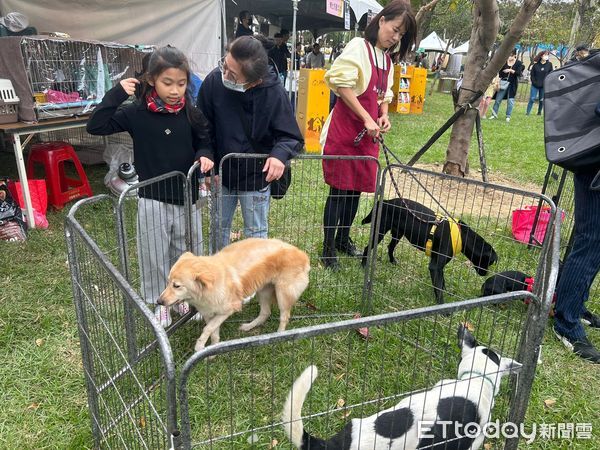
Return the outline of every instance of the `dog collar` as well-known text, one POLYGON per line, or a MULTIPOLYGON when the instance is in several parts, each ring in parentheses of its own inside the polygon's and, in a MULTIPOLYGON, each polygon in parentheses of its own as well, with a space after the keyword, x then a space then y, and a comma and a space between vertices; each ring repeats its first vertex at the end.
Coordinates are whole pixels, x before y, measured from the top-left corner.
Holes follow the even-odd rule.
POLYGON ((442 216, 436 215, 436 221, 431 228, 426 243, 425 248, 425 252, 426 256, 431 256, 431 250, 432 252, 434 234, 436 230, 438 225, 445 221, 449 222, 450 228, 450 235, 452 246, 453 257, 462 251, 462 239, 460 231, 460 226, 457 220, 451 217, 446 216, 442 216))
POLYGON ((469 375, 476 375, 481 377, 485 380, 483 381, 488 381, 491 385, 493 390, 495 390, 495 384, 493 380, 488 376, 485 374, 481 372, 475 371, 465 371, 458 375, 459 380, 463 380, 463 377, 468 374, 469 375))

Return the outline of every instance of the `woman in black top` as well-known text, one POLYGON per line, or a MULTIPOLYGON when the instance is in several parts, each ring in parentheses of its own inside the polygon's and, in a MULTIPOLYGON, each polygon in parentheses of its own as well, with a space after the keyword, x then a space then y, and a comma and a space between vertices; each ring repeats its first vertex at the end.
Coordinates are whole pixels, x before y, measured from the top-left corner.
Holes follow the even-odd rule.
POLYGON ((507 103, 506 122, 510 122, 512 111, 514 107, 515 100, 518 84, 518 77, 522 74, 524 67, 523 63, 516 58, 516 50, 515 49, 499 72, 500 82, 500 88, 495 95, 495 101, 490 119, 496 119, 498 115, 498 111, 502 100, 507 97, 507 103))
POLYGON ((533 61, 530 73, 531 84, 530 97, 525 115, 529 115, 536 99, 539 94, 539 105, 537 114, 541 115, 543 106, 544 92, 544 81, 547 75, 553 70, 553 66, 549 61, 549 51, 542 51, 537 54, 533 61))

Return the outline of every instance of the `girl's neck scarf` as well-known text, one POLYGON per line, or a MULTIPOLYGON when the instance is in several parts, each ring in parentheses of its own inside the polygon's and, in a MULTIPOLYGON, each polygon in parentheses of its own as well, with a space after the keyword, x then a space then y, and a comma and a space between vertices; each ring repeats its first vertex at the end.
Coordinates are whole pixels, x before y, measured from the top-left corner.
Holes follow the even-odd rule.
POLYGON ((154 112, 165 113, 177 113, 183 109, 185 105, 185 97, 182 97, 176 104, 172 105, 167 104, 161 100, 154 88, 150 94, 146 97, 147 107, 150 111, 154 112))

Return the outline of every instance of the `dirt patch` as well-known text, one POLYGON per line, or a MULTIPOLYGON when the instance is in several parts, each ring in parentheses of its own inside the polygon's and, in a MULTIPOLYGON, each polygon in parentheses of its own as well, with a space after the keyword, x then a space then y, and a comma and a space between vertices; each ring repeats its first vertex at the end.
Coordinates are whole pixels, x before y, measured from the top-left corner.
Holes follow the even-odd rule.
MULTIPOLYGON (((473 170, 463 179, 446 178, 437 174, 441 174, 442 164, 417 164, 415 168, 428 170, 437 173, 433 175, 416 171, 411 174, 399 170, 392 173, 402 197, 417 201, 426 205, 435 211, 443 212, 442 206, 451 213, 460 217, 466 215, 481 217, 510 217, 514 210, 529 205, 537 205, 538 201, 534 194, 541 193, 541 188, 533 183, 516 183, 507 176, 500 173, 488 173, 489 184, 479 184, 472 181, 482 182, 481 171, 473 170), (514 192, 510 189, 518 190, 523 192, 514 192)), ((385 198, 390 198, 398 196, 389 176, 386 182, 385 198)))

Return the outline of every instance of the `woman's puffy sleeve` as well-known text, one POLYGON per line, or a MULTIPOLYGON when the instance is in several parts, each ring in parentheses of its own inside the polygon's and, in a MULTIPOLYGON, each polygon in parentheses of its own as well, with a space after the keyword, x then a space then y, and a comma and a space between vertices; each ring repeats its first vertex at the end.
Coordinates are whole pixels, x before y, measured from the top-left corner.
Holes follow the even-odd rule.
POLYGON ((349 42, 342 53, 334 62, 331 68, 325 74, 325 81, 330 89, 338 96, 338 88, 343 87, 352 88, 358 96, 363 93, 366 88, 364 81, 365 53, 365 46, 363 38, 355 38, 349 42))
POLYGON ((385 95, 383 101, 385 103, 391 103, 391 102, 393 98, 393 93, 392 89, 394 82, 394 67, 393 62, 392 64, 390 59, 390 66, 388 74, 387 87, 385 95))

